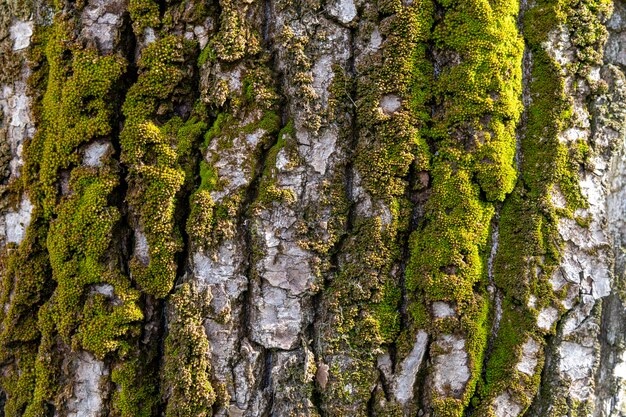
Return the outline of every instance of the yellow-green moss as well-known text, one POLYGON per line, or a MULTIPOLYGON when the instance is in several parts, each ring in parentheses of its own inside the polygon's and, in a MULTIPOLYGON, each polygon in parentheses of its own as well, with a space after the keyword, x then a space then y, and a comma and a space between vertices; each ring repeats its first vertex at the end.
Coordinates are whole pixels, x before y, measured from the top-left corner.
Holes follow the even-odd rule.
MULTIPOLYGON (((55 15, 51 27, 37 27, 30 56, 33 75, 29 81, 38 130, 36 136, 25 144, 24 154, 25 164, 20 183, 35 207, 24 242, 3 256, 4 263, 1 296, 9 307, 1 312, 3 323, 0 339, 0 355, 3 361, 15 361, 15 367, 3 376, 2 383, 8 396, 4 410, 10 415, 40 416, 48 414, 59 397, 59 379, 62 375, 60 352, 85 350, 113 365, 112 380, 117 385, 112 400, 112 416, 153 416, 158 401, 156 377, 144 373, 147 359, 137 360, 136 353, 143 350, 136 345, 143 314, 138 305, 142 294, 121 271, 113 241, 121 216, 112 196, 120 190, 118 165, 105 159, 99 167, 80 166, 85 145, 96 140, 111 140, 118 122, 120 80, 126 69, 125 60, 116 54, 103 56, 75 41, 77 33, 73 8, 55 15)), ((189 82, 187 62, 195 58, 195 43, 176 37, 166 37, 144 50, 139 65, 141 76, 129 93, 123 110, 127 126, 122 137, 122 160, 129 165, 129 200, 143 209, 140 218, 154 221, 146 227, 150 242, 158 242, 156 253, 151 253, 153 268, 143 275, 135 268, 133 277, 153 295, 162 296, 169 292, 175 271, 174 255, 178 242, 173 238, 173 207, 177 190, 193 181, 198 140, 206 128, 205 123, 193 117, 186 121, 175 117, 164 123, 160 117, 172 110, 172 103, 189 82), (143 192, 148 198, 138 204, 143 192)), ((144 14, 144 27, 156 24, 150 20, 158 17, 158 6, 150 2, 131 1, 131 15, 144 14)))
POLYGON ((13 415, 18 416, 25 415, 26 408, 32 401, 33 392, 35 384, 35 365, 34 361, 36 356, 37 347, 27 345, 12 349, 15 356, 15 363, 7 367, 1 381, 3 390, 7 396, 3 411, 5 415, 13 415))
POLYGON ((111 381, 116 384, 119 389, 114 392, 111 403, 112 415, 122 417, 150 417, 154 415, 160 402, 157 387, 158 385, 156 376, 149 372, 145 375, 146 364, 149 363, 146 356, 139 357, 135 351, 127 360, 114 367, 111 373, 111 381))
POLYGON ((491 221, 495 211, 494 202, 503 200, 513 189, 517 176, 514 164, 516 144, 515 128, 522 110, 521 95, 521 68, 523 44, 515 25, 520 4, 515 0, 504 0, 492 2, 447 0, 441 2, 444 14, 433 30, 433 42, 440 56, 454 57, 458 64, 443 66, 433 87, 433 96, 440 109, 433 117, 432 125, 427 134, 434 150, 430 171, 431 192, 421 225, 411 238, 411 258, 406 273, 406 285, 410 300, 409 311, 416 326, 430 326, 418 304, 444 301, 454 304, 459 318, 456 326, 446 328, 446 332, 460 332, 465 340, 471 375, 460 400, 440 396, 433 390, 433 403, 436 415, 459 416, 468 404, 480 375, 483 353, 486 344, 488 303, 482 282, 486 275, 485 257, 491 221))
MULTIPOLYGON (((108 205, 108 199, 117 184, 117 173, 107 166, 100 169, 74 169, 67 185, 70 194, 59 201, 58 184, 61 180, 61 171, 73 168, 80 163, 81 145, 110 136, 114 122, 116 88, 125 68, 124 60, 115 56, 100 57, 95 50, 85 48, 74 43, 72 18, 68 15, 58 14, 51 28, 37 30, 32 57, 36 71, 30 81, 31 88, 45 88, 43 96, 36 95, 35 116, 38 123, 38 133, 25 147, 25 166, 23 172, 23 183, 35 208, 25 240, 10 258, 4 281, 16 285, 4 323, 3 337, 7 342, 18 337, 24 342, 31 341, 38 348, 31 352, 32 357, 23 357, 18 362, 33 360, 31 369, 23 371, 19 380, 29 381, 32 399, 23 411, 26 416, 41 415, 57 393, 55 380, 59 365, 52 351, 58 330, 67 346, 86 349, 101 357, 123 346, 130 325, 143 318, 135 302, 138 296, 130 291, 130 280, 108 269, 105 258, 112 238, 111 231, 119 216, 117 209, 108 205), (121 301, 119 306, 100 304, 102 308, 98 316, 92 308, 85 312, 85 305, 90 305, 91 284, 111 283, 121 301), (31 310, 30 315, 20 318, 20 328, 9 324, 23 312, 27 305, 31 310), (52 298, 40 307, 52 291, 49 276, 57 283, 52 298)), ((12 409, 13 398, 7 402, 7 411, 12 409)))
POLYGON ((55 322, 52 311, 54 307, 52 303, 48 302, 38 310, 38 327, 41 333, 41 338, 39 342, 34 369, 36 378, 34 387, 32 400, 25 411, 24 417, 39 417, 51 411, 55 397, 58 393, 58 383, 61 372, 60 368, 62 359, 60 352, 55 349, 55 345, 58 341, 54 330, 55 326, 55 322))
POLYGON ((160 23, 160 17, 159 4, 153 0, 130 0, 129 3, 128 8, 133 24, 133 29, 136 34, 141 35, 146 28, 151 27, 158 27, 160 23))
POLYGON ((233 0, 220 0, 221 12, 219 30, 212 39, 210 44, 217 55, 218 59, 228 62, 238 61, 247 55, 254 55, 260 51, 260 42, 259 35, 252 30, 246 16, 247 9, 250 3, 254 5, 254 1, 244 3, 233 0))
POLYGON ((37 320, 37 314, 36 307, 44 302, 45 298, 52 290, 49 278, 51 274, 48 256, 44 246, 48 230, 37 217, 36 211, 33 220, 27 232, 24 240, 17 249, 9 245, 9 251, 3 255, 2 264, 3 268, 1 302, 9 307, 0 311, 3 325, 0 340, 3 357, 10 352, 9 346, 21 342, 36 342, 39 336, 39 331, 36 324, 37 320))
POLYGON ((426 55, 433 19, 433 5, 431 1, 423 0, 403 9, 391 17, 387 25, 385 58, 381 66, 363 69, 367 78, 361 78, 357 84, 357 101, 358 117, 363 126, 361 133, 362 137, 357 148, 355 166, 362 178, 366 189, 374 196, 392 204, 392 199, 402 196, 407 185, 406 178, 410 166, 413 162, 418 172, 428 167, 430 154, 424 133, 426 124, 430 117, 427 102, 430 98, 433 73, 433 68, 426 55), (402 108, 392 114, 384 114, 380 106, 381 100, 388 95, 395 95, 402 103, 402 108))
POLYGON ((111 122, 115 111, 113 93, 125 68, 124 60, 115 56, 100 57, 96 51, 73 45, 71 40, 72 21, 60 16, 47 34, 45 52, 48 69, 46 92, 43 98, 41 119, 38 132, 25 151, 25 181, 34 183, 31 189, 32 197, 42 206, 44 218, 49 218, 53 212, 57 193, 56 184, 60 170, 68 168, 79 163, 79 146, 92 140, 109 136, 112 129, 111 122), (67 58, 68 53, 72 59, 67 58))
POLYGON ((524 410, 530 403, 529 398, 536 396, 543 362, 540 358, 534 374, 530 376, 512 370, 521 359, 521 348, 528 338, 534 338, 540 343, 545 332, 537 327, 536 317, 539 310, 550 305, 559 306, 565 291, 555 292, 548 281, 560 263, 563 242, 556 227, 562 217, 572 218, 576 209, 588 207, 579 189, 579 172, 589 150, 584 142, 568 144, 561 141, 559 136, 571 123, 571 105, 565 85, 565 74, 585 80, 591 65, 599 64, 606 33, 601 21, 608 16, 611 2, 592 0, 573 1, 565 0, 539 0, 526 12, 523 26, 526 42, 532 53, 532 64, 529 91, 532 101, 527 109, 527 120, 521 138, 520 178, 512 194, 504 203, 500 217, 499 248, 494 263, 494 281, 503 294, 503 308, 500 329, 494 341, 494 347, 477 397, 482 399, 477 415, 487 415, 491 403, 498 394, 506 390, 513 395, 524 410), (566 29, 577 49, 573 62, 564 69, 553 57, 548 49, 550 33, 566 29), (557 208, 553 205, 551 195, 560 192, 566 200, 566 208, 557 208), (535 306, 529 306, 529 298, 533 294, 535 306))
MULTIPOLYGON (((233 168, 242 170, 251 186, 263 153, 267 150, 265 170, 259 184, 259 197, 256 206, 269 199, 264 197, 271 194, 288 198, 292 196, 285 190, 276 190, 271 179, 275 163, 275 156, 281 145, 275 145, 268 151, 281 126, 280 116, 276 113, 278 97, 275 91, 272 73, 266 65, 268 61, 267 55, 252 58, 242 76, 243 80, 241 90, 228 91, 224 99, 220 100, 219 109, 211 127, 206 131, 201 149, 206 156, 200 163, 200 185, 191 196, 190 207, 191 212, 187 222, 187 232, 195 244, 206 249, 216 246, 222 240, 233 236, 237 217, 241 214, 242 204, 246 199, 247 187, 239 187, 233 190, 229 189, 228 179, 221 177, 215 166, 223 158, 227 160, 232 152, 240 152, 245 155, 241 167, 233 168), (227 190, 218 202, 214 202, 210 193, 227 190), (260 135, 255 138, 256 143, 249 147, 246 135, 260 135), (235 143, 239 143, 240 149, 234 149, 235 143)), ((209 101, 215 107, 213 97, 222 93, 213 91, 209 101)))
POLYGON ((188 282, 179 287, 174 295, 170 299, 172 309, 168 335, 165 340, 164 364, 163 365, 161 391, 167 406, 164 414, 168 417, 210 417, 212 413, 212 406, 216 397, 210 381, 209 343, 203 324, 204 318, 207 314, 210 298, 208 293, 200 293, 188 282))
POLYGON ((127 334, 143 317, 137 303, 140 293, 130 288, 130 280, 119 272, 112 271, 104 262, 106 253, 111 243, 113 226, 120 220, 118 210, 107 205, 107 199, 117 184, 116 176, 103 170, 99 172, 89 168, 77 168, 72 173, 70 189, 74 192, 62 201, 57 208, 57 217, 51 224, 47 243, 54 279, 58 284, 53 298, 55 307, 54 316, 59 332, 68 345, 82 346, 100 358, 119 348, 129 349, 124 340, 127 334), (94 284, 111 284, 120 303, 113 303, 101 294, 88 294, 94 284), (72 337, 78 326, 78 336, 72 337))
POLYGON ((135 303, 138 295, 130 292, 130 281, 119 273, 110 272, 105 265, 105 255, 110 245, 112 229, 120 217, 116 208, 108 206, 108 199, 118 183, 117 173, 107 166, 101 169, 82 168, 73 170, 68 186, 72 193, 57 205, 57 184, 60 179, 60 171, 80 164, 79 145, 100 138, 105 138, 111 133, 114 120, 114 93, 125 66, 123 59, 113 56, 102 57, 94 50, 81 48, 68 41, 71 22, 60 15, 48 34, 46 45, 46 58, 49 70, 46 92, 43 98, 40 130, 27 149, 27 170, 39 168, 37 174, 29 170, 28 180, 33 182, 31 198, 35 197, 35 206, 41 207, 45 220, 55 214, 55 219, 50 225, 47 243, 53 278, 57 283, 54 299, 54 312, 52 316, 67 344, 72 345, 72 337, 79 324, 82 330, 73 342, 88 346, 93 353, 102 356, 118 347, 114 339, 125 335, 128 324, 141 319, 141 314, 135 303), (81 312, 90 284, 110 283, 115 286, 116 294, 123 302, 121 306, 113 308, 111 314, 118 317, 117 322, 107 323, 108 333, 99 325, 92 324, 94 310, 89 310, 90 318, 84 317, 81 312))
MULTIPOLYGON (((173 147, 178 136, 167 135, 168 127, 159 128, 155 119, 163 110, 162 106, 172 105, 166 101, 174 96, 176 88, 184 83, 189 59, 194 55, 195 43, 176 36, 167 36, 151 44, 143 50, 138 65, 140 73, 138 80, 128 91, 122 110, 127 120, 120 137, 122 152, 121 161, 129 166, 128 182, 129 188, 127 198, 138 218, 149 247, 149 263, 145 265, 135 257, 131 262, 131 274, 144 291, 156 297, 165 297, 172 288, 176 272, 175 256, 182 248, 182 241, 175 223, 176 196, 185 182, 185 171, 181 165, 178 152, 188 152, 189 145, 186 131, 178 132, 184 138, 178 143, 179 149, 173 147)), ((192 129, 192 138, 197 136, 192 129)))
MULTIPOLYGON (((397 267, 400 263, 402 242, 408 232, 411 206, 406 194, 411 163, 419 172, 429 167, 430 153, 423 134, 430 115, 427 106, 433 69, 427 58, 427 44, 433 22, 434 6, 430 1, 419 0, 406 7, 399 6, 380 29, 386 43, 379 56, 357 67, 356 95, 346 72, 334 67, 336 80, 332 85, 331 112, 336 112, 342 102, 353 103, 352 94, 356 97, 356 114, 359 138, 355 152, 354 169, 361 180, 360 184, 375 202, 375 213, 369 216, 359 215, 353 219, 350 234, 342 243, 338 263, 339 267, 324 294, 324 309, 331 312, 330 328, 324 335, 324 354, 331 366, 329 384, 323 393, 328 413, 334 415, 366 415, 372 387, 378 379, 376 360, 385 345, 394 343, 400 332, 400 304, 402 295, 397 267), (393 113, 385 114, 381 108, 381 101, 388 95, 399 100, 403 106, 393 113)), ((391 415, 394 405, 389 403, 385 411, 391 415)), ((292 37, 289 41, 298 45, 292 37)))
MULTIPOLYGON (((266 154, 265 165, 265 169, 263 173, 259 187, 259 193, 255 205, 266 205, 270 204, 274 201, 283 202, 288 204, 295 202, 296 197, 291 190, 278 187, 275 182, 276 161, 278 153, 285 147, 286 139, 286 134, 288 136, 289 126, 278 134, 278 140, 266 154)), ((273 133, 277 131, 279 126, 277 119, 272 116, 268 119, 266 115, 263 120, 270 120, 270 125, 265 127, 269 127, 273 133)), ((261 124, 264 123, 262 119, 261 124)))

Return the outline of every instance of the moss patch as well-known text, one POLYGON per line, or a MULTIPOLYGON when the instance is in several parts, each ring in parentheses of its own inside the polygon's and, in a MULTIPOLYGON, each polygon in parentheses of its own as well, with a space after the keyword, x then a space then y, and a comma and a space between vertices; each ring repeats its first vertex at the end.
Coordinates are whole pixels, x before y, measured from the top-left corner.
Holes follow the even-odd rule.
POLYGON ((203 324, 204 318, 208 313, 207 309, 210 301, 210 295, 206 293, 199 293, 188 283, 184 283, 170 299, 173 310, 168 335, 165 341, 165 358, 163 368, 163 374, 162 393, 167 404, 165 413, 167 417, 210 417, 212 413, 212 406, 216 397, 210 381, 209 343, 203 324))

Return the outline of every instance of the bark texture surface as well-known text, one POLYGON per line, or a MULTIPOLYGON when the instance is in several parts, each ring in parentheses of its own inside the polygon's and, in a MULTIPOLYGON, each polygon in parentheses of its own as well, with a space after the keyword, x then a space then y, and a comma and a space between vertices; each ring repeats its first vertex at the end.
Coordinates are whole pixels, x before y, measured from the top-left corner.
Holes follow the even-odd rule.
POLYGON ((626 417, 626 1, 617 0, 0 0, 0 415, 36 417, 266 417, 301 416, 540 417, 626 417))

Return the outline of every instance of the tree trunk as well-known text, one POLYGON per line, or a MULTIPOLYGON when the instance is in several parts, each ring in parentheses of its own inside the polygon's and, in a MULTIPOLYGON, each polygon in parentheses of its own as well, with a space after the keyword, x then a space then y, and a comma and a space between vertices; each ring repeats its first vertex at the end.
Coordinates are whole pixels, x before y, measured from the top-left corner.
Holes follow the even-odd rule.
POLYGON ((0 394, 1 416, 145 417, 407 416, 458 417, 626 416, 626 75, 626 4, 625 0, 89 0, 0 0, 0 394))

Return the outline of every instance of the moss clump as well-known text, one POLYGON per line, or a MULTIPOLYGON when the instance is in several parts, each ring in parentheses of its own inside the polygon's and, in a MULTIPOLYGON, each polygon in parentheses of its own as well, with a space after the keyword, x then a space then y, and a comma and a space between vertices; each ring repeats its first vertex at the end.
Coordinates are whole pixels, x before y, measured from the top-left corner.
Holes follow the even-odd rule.
MULTIPOLYGON (((114 392, 112 400, 112 414, 121 417, 150 417, 155 415, 157 407, 160 402, 157 387, 156 375, 144 373, 145 365, 149 362, 145 356, 139 357, 135 354, 113 368, 111 375, 111 381, 117 385, 118 389, 114 392)), ((152 351, 148 357, 155 355, 152 351)))
POLYGON ((143 34, 144 30, 149 27, 158 27, 160 24, 160 17, 159 4, 153 0, 130 0, 128 8, 133 24, 133 29, 136 34, 139 35, 143 34))
MULTIPOLYGON (((29 386, 28 403, 17 406, 22 410, 13 413, 14 401, 24 397, 17 395, 7 402, 6 411, 13 415, 37 416, 47 414, 58 392, 57 380, 61 372, 58 345, 65 345, 73 350, 85 349, 102 358, 110 354, 123 354, 129 347, 127 339, 132 336, 143 316, 137 304, 139 293, 131 288, 129 279, 119 272, 115 259, 109 258, 115 225, 119 219, 119 211, 108 202, 118 184, 118 174, 115 168, 105 162, 101 168, 76 167, 81 164, 82 146, 94 140, 109 138, 116 122, 115 107, 119 81, 125 70, 125 60, 116 56, 100 56, 95 50, 83 47, 74 41, 74 24, 70 15, 59 13, 51 26, 37 30, 31 55, 35 71, 29 83, 31 87, 44 89, 44 95, 35 94, 35 114, 38 124, 38 133, 24 148, 25 163, 22 180, 34 207, 26 238, 17 251, 9 256, 4 283, 16 285, 3 321, 3 345, 20 338, 24 355, 16 363, 29 364, 29 369, 19 370, 18 386, 29 386), (101 285, 110 286, 116 302, 93 291, 101 285), (62 180, 64 171, 70 173, 62 194, 58 186, 62 180), (20 326, 10 324, 20 316, 20 326), (24 317, 26 307, 31 312, 24 317)), ((14 347, 5 351, 10 355, 14 347)))
POLYGON ((228 124, 232 122, 232 115, 223 112, 218 114, 209 130, 205 133, 204 138, 204 142, 203 147, 206 149, 213 140, 221 135, 223 128, 228 124))
MULTIPOLYGON (((102 56, 95 50, 78 43, 75 15, 70 12, 59 12, 51 26, 38 28, 34 37, 31 55, 33 75, 29 81, 35 100, 33 107, 38 129, 36 136, 25 145, 22 183, 35 207, 25 241, 2 259, 5 264, 0 295, 9 307, 1 312, 3 323, 0 339, 0 358, 16 365, 1 378, 8 395, 5 410, 8 414, 32 417, 50 414, 53 403, 60 401, 59 383, 65 383, 60 352, 85 350, 113 365, 112 380, 117 386, 112 399, 112 414, 128 417, 154 415, 158 401, 156 376, 147 374, 146 358, 137 359, 138 351, 153 359, 157 353, 137 346, 143 314, 139 306, 141 293, 120 269, 118 249, 112 244, 121 217, 112 197, 119 189, 119 166, 105 159, 95 167, 81 166, 85 145, 96 140, 109 141, 116 127, 120 80, 126 69, 125 60, 118 55, 102 56)), ((184 95, 187 80, 187 61, 195 59, 195 44, 176 37, 167 37, 144 50, 140 64, 141 77, 129 93, 123 110, 127 123, 121 139, 123 162, 131 164, 129 200, 144 209, 141 214, 155 220, 147 228, 151 242, 157 241, 157 253, 151 253, 154 267, 142 276, 140 268, 132 270, 134 276, 152 295, 163 296, 168 292, 175 273, 172 259, 177 243, 159 237, 172 235, 174 194, 193 181, 197 143, 206 128, 205 123, 195 118, 162 120, 178 101, 173 91, 184 95), (142 196, 153 197, 145 201, 137 202, 142 196)), ((148 2, 130 1, 132 18, 144 14, 144 26, 153 25, 159 6, 148 2)))
MULTIPOLYGON (((187 222, 187 231, 195 245, 204 249, 214 248, 224 239, 234 236, 237 218, 241 216, 248 189, 259 169, 258 165, 262 158, 262 154, 269 148, 281 126, 280 116, 276 113, 278 97, 273 87, 274 81, 272 74, 266 65, 268 60, 267 55, 249 57, 246 68, 241 75, 243 80, 241 89, 237 90, 213 91, 210 97, 205 98, 205 102, 215 106, 217 115, 204 135, 204 142, 200 150, 205 154, 204 160, 200 162, 200 184, 191 197, 190 206, 191 212, 187 222), (240 175, 246 180, 242 183, 232 185, 227 171, 240 175), (212 196, 216 194, 220 196, 215 202, 212 196), (217 95, 221 97, 216 105, 215 99, 217 95)), ((275 162, 271 155, 279 150, 275 147, 267 153, 265 174, 269 176, 275 162)), ((262 177, 258 193, 263 195, 268 181, 262 177)), ((287 195, 287 191, 270 189, 278 194, 287 195)), ((216 83, 221 80, 211 80, 216 83)))
POLYGON ((209 44, 204 47, 199 56, 197 62, 198 67, 202 67, 208 62, 215 62, 217 58, 217 55, 212 45, 209 44))
POLYGON ((38 316, 38 327, 42 335, 38 347, 34 370, 36 378, 36 382, 34 386, 33 398, 31 402, 25 410, 24 417, 39 417, 52 409, 51 402, 58 393, 58 383, 61 372, 60 368, 62 359, 59 351, 54 349, 58 339, 55 333, 55 321, 53 315, 53 306, 49 301, 39 309, 38 316))
POLYGON ((213 38, 210 43, 218 58, 227 62, 233 62, 241 59, 247 55, 256 55, 260 50, 260 42, 258 34, 252 30, 246 16, 248 5, 234 0, 220 0, 221 13, 219 30, 213 38))
MULTIPOLYGON (((42 398, 51 398, 47 393, 48 384, 54 384, 54 376, 51 371, 51 367, 44 366, 43 359, 37 352, 42 350, 42 326, 38 326, 38 310, 53 289, 49 277, 51 273, 45 246, 46 229, 37 218, 28 229, 25 239, 19 248, 11 248, 15 253, 5 253, 3 261, 2 292, 2 303, 9 306, 1 311, 3 327, 0 336, 0 358, 6 366, 0 381, 7 398, 4 407, 4 415, 22 415, 30 417, 34 415, 31 411, 36 401, 38 410, 43 406, 42 398), (50 377, 43 381, 39 379, 39 375, 43 375, 44 371, 50 377)), ((52 360, 51 354, 47 359, 52 360)))
POLYGON ((191 208, 190 214, 187 223, 187 233, 189 234, 190 238, 197 242, 203 242, 205 246, 210 246, 213 242, 213 232, 215 224, 213 218, 214 203, 209 191, 205 190, 198 190, 192 195, 190 204, 191 208))
POLYGON ((304 127, 309 129, 314 132, 317 132, 321 126, 321 115, 324 111, 321 105, 318 101, 319 97, 312 86, 313 80, 312 67, 313 69, 313 63, 311 59, 307 54, 307 49, 310 39, 305 35, 298 35, 286 24, 278 35, 277 40, 282 48, 286 51, 285 57, 288 61, 286 62, 285 69, 294 83, 298 100, 295 104, 298 108, 298 112, 304 116, 300 122, 304 127))
POLYGON ((169 417, 210 417, 216 396, 210 382, 209 342, 203 324, 204 318, 207 314, 210 298, 209 293, 198 293, 189 283, 185 283, 177 289, 176 293, 170 298, 172 309, 168 336, 166 337, 163 370, 162 394, 167 404, 165 415, 169 417))
POLYGON ((176 195, 185 183, 185 171, 181 165, 179 152, 185 154, 189 152, 191 140, 196 137, 197 129, 190 126, 181 127, 176 136, 167 135, 169 126, 161 128, 157 125, 156 116, 164 111, 165 100, 171 99, 185 79, 185 68, 189 67, 188 58, 193 55, 195 43, 176 36, 168 36, 145 47, 138 64, 140 74, 136 83, 129 89, 122 111, 126 118, 126 123, 120 137, 122 150, 121 161, 129 166, 128 182, 129 186, 128 199, 146 236, 149 249, 149 261, 147 265, 135 256, 131 262, 131 274, 145 292, 159 298, 166 296, 172 288, 176 272, 175 254, 182 249, 182 241, 175 224, 176 195), (183 140, 176 142, 180 134, 183 140), (178 149, 173 148, 178 143, 178 149))
POLYGON ((37 306, 41 305, 52 290, 49 278, 51 274, 49 260, 45 245, 47 229, 34 213, 34 218, 27 232, 24 240, 18 248, 10 248, 9 252, 3 254, 2 265, 3 271, 0 301, 9 308, 0 311, 3 326, 0 335, 0 346, 2 346, 2 356, 10 354, 10 346, 25 342, 36 342, 40 334, 37 325, 37 306))
POLYGON ((170 119, 161 127, 161 131, 167 136, 176 152, 178 163, 184 172, 185 178, 184 191, 186 195, 194 189, 194 180, 197 169, 197 149, 207 129, 207 123, 198 117, 198 114, 204 114, 205 110, 201 107, 192 111, 192 115, 185 121, 176 115, 170 119))
POLYGON ((522 359, 522 346, 531 338, 535 340, 540 347, 543 343, 535 333, 534 329, 536 325, 534 317, 526 312, 523 306, 516 305, 508 298, 504 298, 502 308, 502 315, 497 337, 494 341, 492 352, 486 364, 484 380, 479 382, 475 398, 478 403, 478 415, 488 415, 488 411, 492 406, 493 399, 503 392, 508 391, 513 397, 515 402, 525 409, 529 406, 535 395, 536 387, 540 379, 540 375, 543 365, 543 360, 539 358, 534 370, 534 375, 528 375, 516 369, 517 365, 522 359))
POLYGON ((93 50, 80 48, 67 41, 72 22, 60 16, 47 35, 45 52, 49 70, 46 92, 43 98, 40 130, 27 149, 27 181, 31 181, 36 206, 41 209, 44 219, 56 216, 50 225, 51 234, 46 237, 53 279, 57 282, 51 316, 67 345, 83 346, 100 357, 118 348, 120 342, 115 340, 126 336, 129 324, 143 318, 136 304, 138 294, 130 290, 130 281, 118 272, 112 272, 106 265, 106 255, 112 239, 112 230, 119 217, 118 209, 108 206, 108 199, 118 183, 117 173, 109 166, 101 169, 79 168, 73 170, 68 185, 71 194, 57 203, 57 184, 61 170, 80 164, 80 145, 98 138, 106 138, 113 130, 115 88, 124 71, 125 65, 123 59, 113 56, 101 57, 93 50), (93 315, 97 310, 83 310, 91 285, 103 283, 114 285, 117 296, 123 301, 119 307, 111 307, 110 317, 117 317, 107 324, 107 332, 102 326, 103 317, 93 315), (78 336, 73 337, 79 326, 78 336), (32 171, 39 167, 37 175, 32 171))
MULTIPOLYGON (((296 198, 292 190, 280 188, 276 184, 276 162, 278 154, 285 146, 286 141, 285 132, 280 132, 278 140, 267 153, 265 164, 265 169, 263 173, 261 182, 259 186, 259 194, 255 203, 257 205, 268 205, 275 201, 289 204, 295 202, 296 198)), ((273 117, 269 119, 273 125, 269 127, 275 132, 278 126, 277 121, 273 117)), ((261 124, 268 118, 265 116, 261 124)))
POLYGON ((47 245, 54 278, 58 285, 53 298, 54 308, 53 313, 59 332, 69 346, 82 346, 100 358, 120 348, 126 351, 129 347, 125 341, 127 334, 143 317, 137 303, 140 293, 130 288, 130 280, 118 272, 113 272, 104 265, 105 257, 112 238, 112 229, 119 220, 118 210, 107 205, 107 198, 117 184, 116 175, 104 172, 97 173, 88 168, 73 170, 69 186, 74 192, 60 203, 57 209, 57 218, 51 223, 47 245), (108 284, 113 287, 116 297, 122 302, 113 304, 102 294, 89 294, 92 285, 108 284), (78 335, 72 338, 78 326, 78 335))
POLYGON ((5 368, 6 370, 1 380, 3 389, 7 397, 3 412, 7 415, 25 415, 25 410, 32 401, 32 397, 36 379, 35 372, 35 359, 37 350, 36 346, 21 346, 18 348, 14 348, 12 352, 19 361, 16 360, 14 364, 5 368))
POLYGON ((472 182, 470 174, 464 170, 453 171, 451 164, 437 164, 431 172, 435 180, 433 185, 431 198, 426 205, 426 223, 423 229, 413 235, 411 239, 411 250, 413 254, 407 275, 407 290, 411 292, 421 290, 429 301, 443 300, 455 303, 461 311, 466 307, 471 308, 474 302, 474 287, 483 276, 483 260, 482 255, 488 239, 489 225, 495 209, 491 204, 481 201, 479 185, 472 182))
POLYGON ((53 211, 56 201, 56 184, 60 170, 66 169, 79 162, 78 146, 95 139, 107 137, 112 131, 111 121, 115 111, 113 98, 115 89, 125 69, 124 59, 113 56, 99 57, 96 51, 82 48, 67 42, 71 31, 71 21, 58 17, 46 40, 46 58, 48 69, 46 92, 43 98, 41 121, 38 132, 26 150, 25 182, 33 183, 33 199, 41 202, 44 217, 49 218, 53 211), (66 59, 69 53, 72 60, 66 59))

